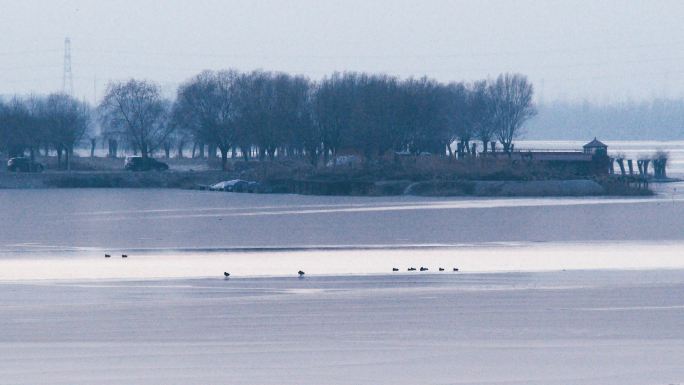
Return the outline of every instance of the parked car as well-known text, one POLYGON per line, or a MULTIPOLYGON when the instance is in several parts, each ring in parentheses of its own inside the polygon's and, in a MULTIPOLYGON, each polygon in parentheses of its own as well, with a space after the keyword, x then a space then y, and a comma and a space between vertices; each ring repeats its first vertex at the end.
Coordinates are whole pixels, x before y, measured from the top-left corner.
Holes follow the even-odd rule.
POLYGON ((144 158, 141 156, 130 156, 125 159, 124 169, 131 171, 164 171, 169 169, 169 166, 165 163, 152 158, 144 158))
POLYGON ((248 186, 249 186, 250 182, 244 180, 236 179, 235 180, 225 181, 220 182, 210 186, 210 190, 215 191, 240 192, 246 191, 248 186))
POLYGON ((255 193, 260 192, 261 186, 260 182, 253 181, 249 181, 238 179, 234 179, 236 180, 223 181, 210 186, 208 189, 212 191, 224 191, 228 192, 251 193, 255 193))
POLYGON ((25 157, 13 157, 8 160, 7 165, 7 170, 13 172, 41 172, 44 170, 44 166, 37 162, 33 161, 29 158, 25 157))

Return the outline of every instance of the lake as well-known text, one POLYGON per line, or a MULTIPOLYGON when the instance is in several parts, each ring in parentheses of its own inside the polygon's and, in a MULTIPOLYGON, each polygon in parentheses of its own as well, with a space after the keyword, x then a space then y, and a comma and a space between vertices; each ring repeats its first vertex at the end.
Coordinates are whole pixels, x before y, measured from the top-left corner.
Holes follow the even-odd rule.
POLYGON ((438 384, 567 385, 675 384, 684 382, 684 257, 684 183, 656 184, 656 197, 525 198, 324 197, 289 195, 260 195, 197 191, 142 189, 0 190, 0 321, 0 379, 11 384, 297 384, 438 384), (409 267, 427 267, 427 272, 408 272, 409 267))

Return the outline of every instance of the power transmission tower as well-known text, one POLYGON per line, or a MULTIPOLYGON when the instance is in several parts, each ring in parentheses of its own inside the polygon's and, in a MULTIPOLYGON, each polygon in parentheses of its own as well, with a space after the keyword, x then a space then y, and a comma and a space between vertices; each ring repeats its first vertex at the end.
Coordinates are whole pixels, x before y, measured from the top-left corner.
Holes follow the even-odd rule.
POLYGON ((65 38, 64 55, 63 83, 62 92, 68 95, 73 95, 73 79, 71 65, 71 45, 70 38, 65 38))

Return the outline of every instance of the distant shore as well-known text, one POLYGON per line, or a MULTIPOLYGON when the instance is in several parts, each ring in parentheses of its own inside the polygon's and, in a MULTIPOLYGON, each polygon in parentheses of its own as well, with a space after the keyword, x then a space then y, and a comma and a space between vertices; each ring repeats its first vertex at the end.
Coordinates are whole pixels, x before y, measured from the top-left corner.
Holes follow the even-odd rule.
MULTIPOLYGON (((432 179, 419 181, 409 180, 325 179, 290 178, 273 178, 259 181, 258 193, 290 193, 310 195, 345 195, 368 196, 406 195, 429 196, 556 196, 649 195, 651 190, 637 191, 614 191, 599 182, 589 179, 549 180, 456 180, 448 181, 432 179)), ((245 178, 240 172, 204 170, 199 171, 138 172, 118 171, 50 171, 42 173, 18 173, 0 172, 0 189, 96 188, 153 188, 206 189, 210 186, 221 181, 245 178)))
POLYGON ((522 164, 505 160, 490 160, 484 163, 479 159, 452 161, 436 157, 403 158, 376 162, 365 165, 313 166, 308 162, 296 159, 273 161, 230 159, 227 171, 221 171, 219 159, 185 158, 160 159, 171 167, 168 171, 135 172, 123 170, 123 158, 91 157, 76 157, 72 163, 72 171, 58 170, 56 157, 40 157, 39 161, 46 166, 46 171, 38 173, 15 173, 0 169, 0 189, 101 188, 161 188, 207 190, 213 185, 223 181, 240 180, 255 182, 248 190, 254 193, 275 193, 313 195, 363 196, 395 196, 400 195, 433 196, 517 197, 530 196, 627 196, 654 194, 642 180, 634 177, 600 176, 584 176, 558 170, 550 166, 522 164))

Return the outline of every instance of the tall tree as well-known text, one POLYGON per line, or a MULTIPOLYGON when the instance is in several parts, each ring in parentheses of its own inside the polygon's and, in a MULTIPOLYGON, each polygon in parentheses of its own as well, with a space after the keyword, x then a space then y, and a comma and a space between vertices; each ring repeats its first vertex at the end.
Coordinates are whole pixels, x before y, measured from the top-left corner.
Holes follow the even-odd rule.
POLYGON ((174 128, 169 122, 170 103, 162 97, 160 88, 156 83, 132 79, 127 82, 113 83, 108 86, 105 96, 100 106, 100 113, 102 124, 106 130, 114 132, 122 132, 124 136, 134 148, 140 150, 142 156, 146 158, 161 146, 174 128))
POLYGON ((401 120, 407 124, 406 133, 408 140, 408 150, 415 154, 426 152, 438 155, 444 155, 454 136, 463 135, 463 127, 457 123, 460 92, 459 87, 448 87, 426 78, 416 79, 409 79, 402 84, 408 99, 405 109, 409 112, 401 120))
POLYGON ((91 123, 90 110, 88 105, 75 99, 69 95, 63 94, 51 94, 44 101, 41 108, 43 118, 48 129, 50 139, 60 155, 63 151, 65 155, 65 165, 67 170, 71 170, 71 159, 75 145, 82 139, 89 128, 91 123))
POLYGON ((331 76, 323 79, 316 88, 314 96, 313 107, 314 121, 320 131, 322 139, 324 156, 332 155, 334 157, 351 135, 351 124, 356 96, 360 75, 353 73, 336 73, 331 76))
POLYGON ((533 88, 532 84, 528 82, 526 76, 519 74, 510 74, 506 73, 499 76, 495 82, 490 85, 490 89, 493 106, 493 117, 496 135, 503 146, 505 152, 510 152, 513 139, 519 135, 523 124, 536 114, 536 109, 533 103, 533 88))
POLYGON ((9 157, 19 156, 23 155, 27 149, 31 150, 32 155, 41 138, 42 134, 37 123, 37 119, 38 115, 34 113, 35 109, 30 109, 27 102, 17 97, 13 97, 8 103, 0 106, 0 149, 7 153, 9 157))
POLYGON ((219 148, 221 154, 222 170, 227 169, 227 153, 237 142, 237 121, 238 115, 236 89, 236 84, 239 74, 234 71, 223 71, 217 72, 205 71, 179 87, 177 98, 173 108, 174 125, 186 127, 193 132, 193 136, 201 142, 212 144, 219 148))
POLYGON ((495 136, 496 127, 494 125, 494 109, 495 107, 488 83, 485 79, 473 83, 468 90, 465 113, 466 120, 466 124, 470 126, 475 138, 482 142, 484 152, 488 152, 488 145, 495 136))

